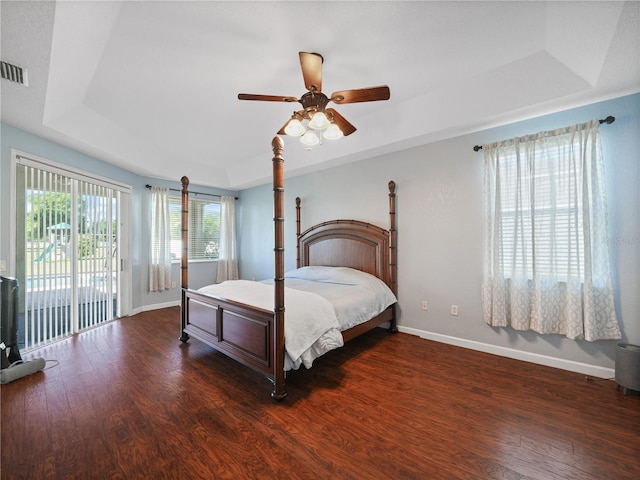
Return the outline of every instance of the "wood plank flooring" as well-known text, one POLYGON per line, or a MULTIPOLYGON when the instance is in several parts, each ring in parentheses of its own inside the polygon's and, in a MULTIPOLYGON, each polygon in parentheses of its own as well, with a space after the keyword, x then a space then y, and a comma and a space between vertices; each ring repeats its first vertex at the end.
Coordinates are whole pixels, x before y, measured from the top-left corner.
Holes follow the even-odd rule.
POLYGON ((288 375, 288 397, 282 404, 271 401, 269 381, 195 340, 183 345, 179 341, 179 308, 168 308, 125 318, 29 354, 26 359, 39 356, 49 360, 46 370, 1 387, 1 479, 376 479, 640 479, 640 396, 623 394, 613 381, 588 381, 581 375, 507 359, 378 329, 319 359, 312 369, 293 372, 288 375))

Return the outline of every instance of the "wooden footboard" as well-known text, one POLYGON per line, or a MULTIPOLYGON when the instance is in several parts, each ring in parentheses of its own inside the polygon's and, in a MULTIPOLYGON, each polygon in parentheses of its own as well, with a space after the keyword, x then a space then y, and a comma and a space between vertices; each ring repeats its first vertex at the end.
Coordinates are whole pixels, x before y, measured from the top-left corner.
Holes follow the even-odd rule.
POLYGON ((189 181, 186 176, 182 178, 182 236, 181 281, 182 289, 180 341, 187 342, 191 336, 198 339, 234 359, 266 375, 273 382, 272 399, 281 400, 287 396, 285 381, 284 362, 285 353, 284 340, 284 180, 283 140, 276 136, 272 143, 273 150, 274 224, 275 235, 274 242, 275 273, 274 280, 274 311, 267 310, 202 293, 188 288, 188 189, 189 181))
MULTIPOLYGON (((183 308, 184 320, 183 333, 202 341, 217 350, 246 365, 263 373, 272 380, 274 371, 273 338, 273 326, 274 316, 272 311, 260 309, 254 307, 205 294, 193 290, 185 289, 183 293, 185 300, 183 308)), ((189 340, 187 336, 183 341, 189 340)))

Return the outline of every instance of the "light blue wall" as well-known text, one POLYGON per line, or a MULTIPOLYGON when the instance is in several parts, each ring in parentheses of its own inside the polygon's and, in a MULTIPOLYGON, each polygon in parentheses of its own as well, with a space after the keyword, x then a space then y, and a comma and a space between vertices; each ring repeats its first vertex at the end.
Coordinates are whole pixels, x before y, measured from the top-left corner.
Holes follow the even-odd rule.
MULTIPOLYGON (((463 344, 522 352, 542 360, 549 358, 613 369, 616 342, 574 342, 558 336, 491 328, 482 322, 480 298, 482 266, 482 154, 473 152, 472 146, 612 115, 616 117, 615 123, 601 127, 609 208, 609 233, 617 310, 626 342, 640 344, 640 112, 640 95, 633 95, 421 146, 286 180, 285 237, 286 270, 295 266, 295 196, 302 198, 302 228, 331 219, 354 218, 388 226, 388 180, 397 182, 398 241, 398 285, 402 327, 407 331, 463 344), (458 304, 460 314, 456 318, 449 314, 450 304, 458 304), (429 311, 420 311, 420 300, 429 301, 429 311)), ((178 289, 160 293, 147 293, 149 198, 145 183, 180 188, 179 179, 174 183, 142 177, 9 126, 1 124, 0 225, 9 223, 9 180, 10 147, 132 185, 132 215, 133 309, 140 310, 178 301, 178 289)), ((239 192, 218 191, 194 185, 192 189, 241 196, 237 209, 241 277, 260 279, 273 277, 273 226, 272 185, 265 185, 239 192)), ((215 279, 215 269, 212 264, 190 266, 190 286, 199 287, 215 279)), ((7 259, 9 241, 7 229, 0 229, 0 259, 7 259)), ((173 277, 179 281, 177 266, 173 277)))
MULTIPOLYGON (((10 166, 11 148, 102 177, 130 185, 132 189, 131 200, 131 256, 130 261, 132 272, 132 304, 133 312, 149 309, 168 304, 178 304, 180 297, 178 288, 162 292, 148 292, 148 256, 150 213, 150 194, 145 184, 181 189, 180 178, 173 182, 141 176, 34 135, 3 123, 0 127, 1 161, 0 168, 0 225, 7 225, 10 221, 9 202, 11 191, 10 166)), ((216 262, 191 263, 190 272, 190 286, 197 287, 212 283, 216 275, 216 262)), ((8 229, 2 228, 0 232, 0 259, 8 260, 10 239, 8 229)), ((237 192, 204 187, 190 184, 190 189, 213 194, 238 196, 237 192)), ((180 285, 179 264, 174 264, 172 278, 180 285)), ((3 274, 14 274, 14 272, 3 272, 3 274)))
MULTIPOLYGON (((323 221, 339 218, 356 218, 388 227, 387 182, 392 179, 397 182, 398 259, 398 294, 401 313, 400 324, 408 331, 486 350, 511 353, 526 352, 527 358, 560 359, 565 364, 577 362, 607 369, 614 367, 616 341, 586 342, 569 340, 557 335, 543 335, 489 327, 482 320, 481 297, 483 225, 482 152, 473 152, 473 146, 613 115, 616 123, 601 126, 609 211, 609 233, 617 312, 619 316, 625 341, 640 345, 640 195, 640 95, 633 95, 450 139, 286 180, 285 237, 286 269, 295 268, 295 196, 302 198, 302 229, 323 221), (451 304, 459 305, 459 317, 450 316, 451 304), (420 310, 421 300, 428 300, 429 311, 420 310)), ((240 251, 240 269, 243 279, 273 277, 272 188, 268 185, 243 191, 240 251)))

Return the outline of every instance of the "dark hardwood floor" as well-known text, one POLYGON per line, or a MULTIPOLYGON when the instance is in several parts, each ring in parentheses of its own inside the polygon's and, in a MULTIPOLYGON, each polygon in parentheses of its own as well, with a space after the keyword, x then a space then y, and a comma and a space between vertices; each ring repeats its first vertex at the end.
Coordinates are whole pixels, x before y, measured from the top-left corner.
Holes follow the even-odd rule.
POLYGON ((1 387, 1 479, 191 479, 413 479, 640 479, 640 396, 622 394, 613 381, 589 381, 582 375, 520 362, 378 329, 319 359, 312 369, 293 372, 288 377, 288 397, 282 404, 271 401, 269 381, 193 339, 186 345, 179 343, 179 308, 168 308, 119 320, 24 356, 41 356, 50 361, 44 371, 1 387))

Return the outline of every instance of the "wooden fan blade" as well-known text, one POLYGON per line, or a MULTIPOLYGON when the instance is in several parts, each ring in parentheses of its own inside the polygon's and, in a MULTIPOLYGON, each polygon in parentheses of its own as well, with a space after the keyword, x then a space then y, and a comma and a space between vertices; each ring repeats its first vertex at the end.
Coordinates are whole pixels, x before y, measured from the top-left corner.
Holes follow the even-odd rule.
POLYGON ((264 95, 256 94, 248 94, 242 93, 238 95, 238 100, 252 100, 263 101, 286 102, 297 102, 299 101, 296 97, 286 96, 264 95))
POLYGON ((334 109, 332 108, 327 108, 326 111, 332 116, 334 121, 339 128, 342 132, 344 136, 348 136, 356 131, 356 127, 351 124, 334 109))
POLYGON ((323 58, 319 53, 299 52, 299 56, 306 89, 315 93, 320 93, 322 89, 322 68, 323 58))
POLYGON ((386 100, 390 99, 390 90, 388 86, 378 86, 369 88, 349 90, 334 92, 329 99, 335 103, 340 104, 386 100))

